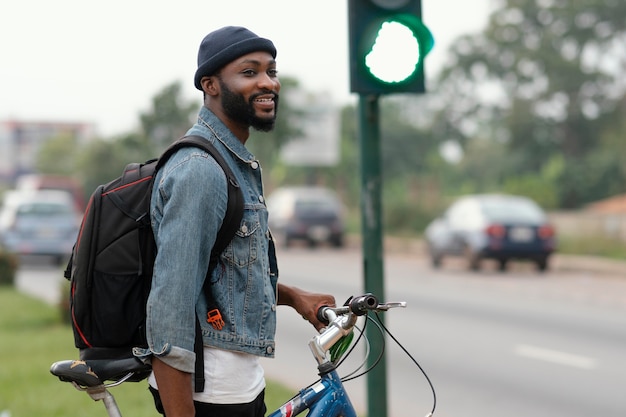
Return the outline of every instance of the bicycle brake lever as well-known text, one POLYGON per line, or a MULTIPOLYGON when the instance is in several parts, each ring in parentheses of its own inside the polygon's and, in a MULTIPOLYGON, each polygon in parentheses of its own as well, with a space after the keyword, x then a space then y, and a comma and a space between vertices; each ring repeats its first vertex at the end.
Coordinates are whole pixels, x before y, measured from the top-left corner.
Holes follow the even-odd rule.
POLYGON ((400 307, 405 308, 406 306, 406 302, 402 301, 403 302, 388 302, 380 304, 377 306, 377 310, 383 311, 387 311, 391 308, 395 308, 400 307))

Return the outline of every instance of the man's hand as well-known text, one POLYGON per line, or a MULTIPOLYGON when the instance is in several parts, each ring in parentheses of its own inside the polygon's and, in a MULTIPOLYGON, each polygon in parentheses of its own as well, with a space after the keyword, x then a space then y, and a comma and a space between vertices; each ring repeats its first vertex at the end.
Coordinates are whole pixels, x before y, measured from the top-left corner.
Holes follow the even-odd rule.
POLYGON ((295 287, 291 287, 280 284, 278 286, 278 305, 288 305, 294 308, 301 316, 312 324, 318 331, 325 327, 326 324, 318 320, 317 315, 318 309, 324 306, 335 307, 335 299, 332 295, 326 294, 311 293, 295 287))

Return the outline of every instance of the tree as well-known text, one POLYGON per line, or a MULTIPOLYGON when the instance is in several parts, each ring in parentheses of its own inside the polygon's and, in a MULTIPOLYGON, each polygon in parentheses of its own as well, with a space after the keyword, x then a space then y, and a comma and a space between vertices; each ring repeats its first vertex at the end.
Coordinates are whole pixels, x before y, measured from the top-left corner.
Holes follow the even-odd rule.
POLYGON ((407 104, 403 98, 390 97, 384 99, 381 105, 381 135, 382 161, 384 169, 384 175, 388 178, 399 178, 410 175, 426 174, 428 157, 433 152, 438 152, 438 143, 433 140, 431 130, 417 126, 414 122, 416 110, 412 109, 411 113, 404 112, 407 104))
POLYGON ((136 134, 129 134, 115 140, 109 139, 98 139, 87 144, 81 151, 80 156, 77 161, 78 172, 82 174, 76 177, 81 179, 84 190, 88 196, 100 185, 108 182, 120 176, 125 166, 131 162, 143 162, 155 155, 149 153, 141 152, 129 143, 143 140, 136 134))
POLYGON ((79 151, 77 137, 65 134, 49 139, 43 143, 37 155, 36 168, 39 173, 44 174, 67 175, 72 175, 76 170, 76 161, 79 151))
POLYGON ((167 86, 152 99, 152 108, 147 112, 140 114, 140 120, 143 133, 147 140, 155 151, 162 152, 170 143, 184 135, 192 123, 192 117, 197 111, 200 104, 196 101, 185 101, 181 96, 181 86, 180 82, 175 82, 167 86))
MULTIPOLYGON (((438 90, 442 92, 442 110, 436 127, 438 132, 456 140, 463 145, 476 136, 504 142, 510 155, 517 155, 503 176, 537 172, 557 154, 564 155, 566 167, 557 185, 567 187, 577 167, 586 165, 585 159, 601 144, 602 131, 606 128, 606 119, 620 118, 618 104, 626 92, 621 74, 626 66, 626 53, 622 46, 626 40, 626 2, 618 0, 501 0, 484 33, 462 37, 451 48, 452 61, 441 73, 438 90)), ((562 195, 561 205, 574 208, 597 196, 579 190, 576 194, 562 195)), ((625 181, 626 177, 599 176, 603 178, 602 189, 615 189, 605 181, 625 181)))

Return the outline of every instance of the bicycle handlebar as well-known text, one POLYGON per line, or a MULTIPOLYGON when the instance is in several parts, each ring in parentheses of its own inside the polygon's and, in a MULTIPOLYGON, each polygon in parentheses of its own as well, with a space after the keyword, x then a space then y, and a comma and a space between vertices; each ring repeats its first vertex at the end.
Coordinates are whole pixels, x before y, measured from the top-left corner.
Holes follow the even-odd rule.
POLYGON ((328 324, 334 317, 328 317, 328 312, 331 311, 335 313, 335 315, 343 315, 351 313, 357 316, 363 316, 369 311, 385 311, 395 307, 406 307, 406 302, 389 302, 380 304, 377 297, 371 294, 366 294, 359 296, 350 298, 343 307, 335 307, 323 306, 318 309, 317 313, 317 317, 320 321, 328 324))
POLYGON ((335 307, 323 306, 318 309, 317 313, 317 317, 321 322, 328 323, 332 319, 326 316, 328 309, 338 315, 350 313, 350 312, 358 316, 362 316, 371 310, 375 310, 378 305, 378 298, 371 294, 366 294, 357 297, 353 297, 346 302, 346 305, 339 307, 335 307))
POLYGON ((364 316, 370 311, 385 311, 395 307, 406 307, 406 302, 399 302, 379 303, 378 298, 371 294, 365 294, 360 296, 352 297, 342 307, 334 307, 324 306, 319 308, 317 312, 317 319, 329 325, 317 335, 309 342, 309 346, 319 365, 327 362, 326 353, 333 345, 350 332, 356 323, 359 316, 364 316))

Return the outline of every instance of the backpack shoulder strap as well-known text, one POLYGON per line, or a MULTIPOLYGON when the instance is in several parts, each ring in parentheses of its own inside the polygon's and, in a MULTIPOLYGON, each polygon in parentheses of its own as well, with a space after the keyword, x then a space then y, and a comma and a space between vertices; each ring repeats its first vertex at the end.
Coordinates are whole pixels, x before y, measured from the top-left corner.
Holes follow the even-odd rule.
POLYGON ((217 233, 216 240, 212 249, 209 266, 207 273, 207 277, 217 264, 220 256, 233 238, 240 225, 243 214, 243 194, 237 181, 234 174, 220 153, 211 142, 201 136, 189 135, 181 138, 169 146, 163 153, 159 159, 155 168, 155 174, 176 151, 185 147, 196 147, 208 152, 220 166, 224 172, 227 178, 228 196, 227 208, 225 216, 221 226, 217 233))
POLYGON ((243 194, 237 181, 234 174, 220 153, 211 142, 204 138, 199 136, 190 135, 183 138, 175 143, 176 148, 187 146, 195 146, 204 150, 211 155, 220 166, 226 175, 228 190, 228 200, 226 213, 222 224, 219 230, 212 250, 209 271, 211 271, 217 264, 219 257, 233 238, 240 225, 243 215, 243 194))

